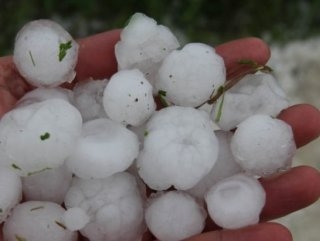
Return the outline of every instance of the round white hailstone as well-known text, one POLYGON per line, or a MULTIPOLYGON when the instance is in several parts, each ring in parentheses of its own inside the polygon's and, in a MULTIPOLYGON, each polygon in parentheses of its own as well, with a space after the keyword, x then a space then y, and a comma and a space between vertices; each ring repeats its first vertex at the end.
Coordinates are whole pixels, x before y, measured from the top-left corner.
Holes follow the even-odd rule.
POLYGON ((14 49, 13 59, 20 73, 31 85, 49 87, 57 86, 65 82, 70 82, 74 79, 75 75, 74 69, 77 61, 78 53, 78 45, 69 34, 61 26, 54 22, 49 20, 35 20, 25 25, 17 34, 14 49))
MULTIPOLYGON (((270 74, 262 73, 252 74, 247 75, 238 83, 224 94, 223 100, 222 113, 220 118, 217 124, 224 130, 229 130, 233 129, 242 121, 254 114, 264 114, 273 116, 277 116, 281 111, 289 106, 289 103, 283 91, 274 77, 270 74)), ((214 105, 211 115, 214 120, 217 117, 220 103, 223 98, 219 98, 218 104, 214 105)))
POLYGON ((234 175, 238 173, 242 172, 242 168, 239 165, 234 159, 233 155, 231 151, 230 146, 231 139, 233 135, 231 132, 221 131, 223 130, 218 130, 214 132, 219 142, 219 147, 218 156, 217 160, 215 164, 208 174, 203 178, 192 188, 186 191, 191 195, 196 197, 200 200, 203 200, 206 192, 215 184, 219 181, 223 179, 234 175))
POLYGON ((104 109, 103 104, 103 93, 106 85, 108 81, 107 79, 97 80, 93 80, 91 79, 85 82, 80 82, 75 86, 73 90, 74 94, 74 104, 80 112, 84 121, 84 122, 90 120, 98 118, 106 118, 107 116, 104 109))
POLYGON ((1 166, 0 173, 0 190, 1 194, 0 199, 0 222, 1 224, 4 220, 5 221, 11 210, 11 209, 19 203, 22 197, 22 187, 20 177, 18 176, 9 169, 2 167, 1 166))
POLYGON ((253 175, 262 176, 267 176, 282 170, 288 169, 291 165, 292 159, 296 151, 296 147, 291 127, 283 121, 272 118, 266 115, 255 115, 248 118, 239 124, 231 141, 231 149, 236 161, 244 170, 253 175))
POLYGON ((265 192, 261 184, 253 177, 248 176, 244 174, 238 174, 222 180, 213 186, 207 193, 205 198, 209 214, 209 215, 216 224, 223 228, 230 229, 236 229, 251 225, 258 223, 261 211, 265 204, 265 192))
POLYGON ((65 211, 61 206, 55 203, 38 201, 29 201, 20 204, 16 206, 6 222, 5 223, 3 229, 4 240, 9 241, 23 241, 21 240, 43 241, 45 236, 45 240, 56 241, 76 241, 78 236, 76 232, 72 232, 66 229, 64 225, 61 221, 61 217, 65 211))
POLYGON ((75 179, 65 198, 65 204, 67 208, 80 207, 89 216, 90 221, 85 227, 80 230, 81 234, 93 241, 102 241, 106 240, 115 241, 127 241, 138 240, 142 235, 145 230, 144 218, 143 201, 134 177, 128 173, 121 172, 104 179, 95 179, 87 180, 76 178, 75 179))
POLYGON ((132 69, 136 68, 142 71, 142 72, 152 85, 154 84, 155 76, 161 62, 172 50, 177 49, 180 45, 176 38, 168 28, 162 25, 158 25, 154 19, 150 18, 145 15, 140 13, 136 13, 131 18, 129 23, 122 31, 119 42, 115 45, 115 53, 119 69, 132 69))
POLYGON ((183 107, 173 106, 161 110, 155 113, 147 124, 147 134, 144 141, 144 146, 137 160, 137 165, 140 176, 148 186, 155 190, 163 190, 167 189, 173 185, 176 189, 181 190, 190 189, 208 173, 215 163, 218 153, 218 142, 213 130, 207 113, 188 107, 183 107))
POLYGON ((33 174, 44 170, 61 166, 65 160, 72 152, 81 133, 82 121, 79 111, 69 103, 61 99, 52 99, 24 106, 7 112, 2 118, 0 124, 0 148, 7 157, 5 161, 8 166, 17 172, 20 176, 29 176, 33 174))
POLYGON ((112 76, 104 91, 103 98, 103 104, 106 112, 109 117, 114 120, 121 123, 136 126, 142 125, 152 114, 155 111, 156 107, 152 92, 152 87, 148 81, 144 77, 142 73, 137 69, 131 70, 123 70, 118 72, 112 76))
POLYGON ((67 209, 67 211, 63 214, 62 219, 63 222, 68 230, 72 231, 76 231, 81 229, 86 226, 87 223, 89 223, 90 219, 87 215, 84 210, 78 207, 72 207, 74 208, 67 209))
POLYGON ((62 204, 64 200, 64 197, 69 188, 71 184, 72 178, 72 173, 67 169, 65 165, 63 165, 57 168, 43 171, 27 177, 23 177, 22 180, 24 199, 26 200, 49 201, 54 202, 58 204, 62 204))
POLYGON ((146 223, 149 229, 158 240, 165 241, 177 241, 182 240, 197 234, 201 233, 205 225, 205 220, 207 215, 205 210, 189 195, 185 193, 177 191, 172 191, 162 194, 157 194, 149 200, 149 202, 145 212, 146 223))
POLYGON ((118 172, 126 170, 133 162, 138 155, 139 151, 139 141, 136 135, 122 125, 109 119, 97 119, 84 123, 81 137, 78 141, 76 147, 66 161, 66 164, 70 171, 74 173, 77 176, 85 179, 94 178, 104 178, 118 172))
POLYGON ((186 45, 185 45, 183 49, 171 52, 164 60, 159 70, 158 77, 155 83, 157 92, 161 91, 166 93, 165 99, 177 105, 195 107, 200 105, 209 100, 211 95, 216 91, 224 84, 226 77, 226 73, 223 59, 215 52, 214 48, 201 43, 191 43, 186 45))
POLYGON ((73 93, 71 90, 60 87, 56 87, 54 88, 37 88, 27 93, 18 101, 17 106, 19 107, 39 102, 50 99, 61 99, 66 101, 72 104, 73 102, 73 93))

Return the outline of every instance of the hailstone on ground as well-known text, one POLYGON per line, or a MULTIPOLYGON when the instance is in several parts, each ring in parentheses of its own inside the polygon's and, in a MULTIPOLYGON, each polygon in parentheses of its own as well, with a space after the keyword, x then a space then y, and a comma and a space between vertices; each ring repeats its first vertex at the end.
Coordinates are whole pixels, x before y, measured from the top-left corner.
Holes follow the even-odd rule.
POLYGON ((153 86, 155 79, 155 75, 161 62, 172 50, 177 49, 180 45, 176 38, 168 28, 162 25, 157 25, 155 20, 141 13, 136 13, 131 18, 129 23, 122 31, 120 40, 115 47, 115 53, 118 64, 118 68, 121 70, 126 69, 132 69, 136 68, 140 70, 150 82, 153 86))
POLYGON ((58 24, 50 20, 36 20, 28 23, 18 32, 15 43, 13 59, 16 66, 21 75, 32 85, 39 87, 50 87, 57 86, 65 82, 70 82, 74 79, 75 75, 74 69, 78 58, 78 45, 69 34, 58 24))
POLYGON ((82 116, 84 122, 98 118, 106 118, 107 116, 104 109, 103 104, 103 94, 105 87, 108 83, 108 79, 94 80, 91 79, 84 82, 77 83, 73 89, 74 97, 74 104, 80 112, 82 116))
POLYGON ((234 129, 239 123, 248 117, 255 114, 264 114, 276 117, 281 111, 289 106, 289 103, 283 91, 278 84, 275 78, 270 74, 264 73, 260 73, 247 75, 242 79, 233 87, 224 94, 224 96, 220 98, 214 106, 211 115, 214 120, 218 115, 220 103, 223 97, 223 103, 221 115, 217 123, 221 129, 226 130, 234 129))
POLYGON ((205 198, 209 214, 213 221, 222 228, 231 229, 236 229, 251 225, 258 223, 261 210, 265 204, 265 192, 261 184, 253 177, 248 176, 244 174, 238 174, 222 180, 210 188, 205 198))
POLYGON ((8 166, 17 172, 20 176, 29 176, 36 173, 61 166, 67 157, 72 153, 81 132, 82 122, 81 115, 77 109, 67 102, 61 99, 51 99, 28 105, 14 109, 4 115, 0 122, 0 149, 6 157, 3 161, 8 166))
POLYGON ((104 178, 118 172, 125 171, 133 162, 138 155, 139 151, 139 142, 137 136, 132 132, 119 123, 113 121, 109 119, 102 118, 89 121, 83 124, 82 134, 70 156, 66 159, 66 164, 70 171, 79 177, 87 179, 92 178, 104 178))
POLYGON ((103 179, 96 179, 86 180, 75 178, 72 185, 65 198, 65 204, 68 209, 76 207, 83 209, 90 219, 90 221, 85 227, 80 230, 81 234, 93 241, 131 241, 140 240, 145 229, 143 214, 143 200, 134 177, 128 173, 122 172, 103 179))
POLYGON ((164 60, 159 70, 157 79, 155 83, 157 92, 165 93, 165 99, 176 105, 183 106, 197 107, 210 99, 210 96, 218 90, 224 83, 226 79, 226 73, 223 59, 216 53, 214 48, 205 44, 199 43, 191 43, 186 45, 180 50, 176 50, 170 53, 164 60))
POLYGON ((166 193, 158 193, 149 199, 145 213, 146 224, 155 237, 162 241, 177 241, 182 240, 197 234, 201 233, 205 225, 205 220, 207 215, 205 210, 196 201, 196 200, 189 195, 180 191, 171 191, 166 193))
POLYGON ((14 208, 12 213, 8 219, 5 223, 3 227, 3 234, 4 240, 9 241, 41 241, 45 240, 56 241, 76 241, 78 236, 76 232, 72 232, 66 229, 66 228, 61 221, 61 218, 65 211, 61 206, 55 203, 50 202, 34 201, 28 201, 18 205, 14 208))
POLYGON ((22 187, 20 177, 11 170, 7 168, 1 166, 0 171, 0 189, 1 193, 0 198, 0 223, 1 223, 6 220, 7 217, 10 213, 11 209, 21 201, 22 195, 22 187))
POLYGON ((112 76, 104 91, 103 98, 103 105, 108 116, 112 119, 116 121, 124 124, 128 124, 134 126, 138 126, 143 124, 152 114, 156 108, 152 92, 152 87, 149 82, 145 79, 144 75, 137 68, 132 70, 123 70, 118 72, 112 76))
POLYGON ((208 173, 215 163, 218 153, 218 141, 213 131, 211 122, 207 113, 188 107, 184 107, 172 106, 161 110, 155 113, 147 124, 143 150, 140 153, 137 163, 139 174, 146 184, 153 189, 158 190, 165 190, 173 185, 176 189, 185 190, 191 188, 208 173))
POLYGON ((296 151, 296 147, 292 130, 290 126, 283 121, 266 115, 254 115, 241 122, 238 126, 231 141, 231 149, 236 161, 244 170, 253 175, 262 176, 267 176, 282 170, 288 169, 291 165, 292 159, 296 151))

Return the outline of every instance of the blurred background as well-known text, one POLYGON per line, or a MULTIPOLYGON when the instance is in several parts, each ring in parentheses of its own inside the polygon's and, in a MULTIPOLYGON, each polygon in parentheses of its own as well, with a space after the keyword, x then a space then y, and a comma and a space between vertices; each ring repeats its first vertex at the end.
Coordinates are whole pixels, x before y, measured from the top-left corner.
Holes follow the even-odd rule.
MULTIPOLYGON (((269 0, 264 2, 253 0, 234 1, 230 0, 124 0, 65 0, 61 1, 51 0, 0 0, 0 56, 12 53, 15 35, 20 28, 28 21, 41 18, 49 18, 56 21, 66 28, 76 39, 81 37, 115 28, 122 28, 134 12, 142 12, 170 28, 182 43, 200 41, 214 46, 225 41, 248 36, 254 36, 262 38, 270 45, 272 54, 269 64, 274 70, 274 72, 293 103, 308 102, 320 109, 320 0, 269 0)), ((320 234, 318 228, 320 216, 320 201, 305 209, 278 220, 289 228, 293 233, 294 241, 320 241, 320 234)), ((316 140, 308 146, 301 148, 294 161, 294 165, 309 165, 320 169, 320 140, 316 140)))

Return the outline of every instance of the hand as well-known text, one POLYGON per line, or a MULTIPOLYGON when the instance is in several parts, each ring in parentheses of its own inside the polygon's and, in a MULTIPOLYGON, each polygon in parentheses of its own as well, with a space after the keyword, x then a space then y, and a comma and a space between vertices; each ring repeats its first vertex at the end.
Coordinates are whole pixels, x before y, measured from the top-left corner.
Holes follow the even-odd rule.
MULTIPOLYGON (((269 178, 260 179, 267 193, 267 200, 266 205, 261 215, 261 221, 263 222, 286 215, 290 213, 303 208, 315 202, 320 197, 320 172, 310 167, 303 166, 293 168, 288 172, 269 178)), ((119 39, 120 30, 114 30, 79 40, 80 46, 79 60, 76 68, 77 74, 76 81, 81 81, 90 77, 97 79, 102 78, 109 77, 116 72, 117 67, 114 52, 114 45, 119 39)), ((291 240, 291 234, 287 229, 279 224, 271 223, 263 223, 236 230, 220 230, 212 223, 208 222, 204 233, 188 239, 188 241, 269 241, 284 241, 291 240)), ((245 67, 241 67, 236 63, 241 59, 250 59, 264 65, 268 60, 270 55, 268 47, 261 40, 254 38, 247 38, 226 43, 216 47, 216 51, 224 58, 227 69, 228 79, 246 70, 245 67)), ((320 112, 315 108, 306 104, 300 104, 288 108, 280 113, 279 118, 287 122, 292 127, 297 145, 299 148, 317 138, 320 134, 320 112)), ((15 102, 31 88, 17 72, 12 62, 12 57, 2 57, 0 60, 0 117, 14 106, 15 102)), ((146 234, 142 241, 148 241, 153 240, 151 234, 146 234)))

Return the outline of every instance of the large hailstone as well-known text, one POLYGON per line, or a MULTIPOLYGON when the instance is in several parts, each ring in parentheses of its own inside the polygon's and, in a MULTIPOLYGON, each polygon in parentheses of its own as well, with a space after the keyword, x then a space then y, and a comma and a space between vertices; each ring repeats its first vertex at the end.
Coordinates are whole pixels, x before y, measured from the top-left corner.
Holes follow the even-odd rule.
POLYGON ((289 103, 284 92, 278 84, 275 78, 271 74, 261 73, 255 74, 248 74, 238 83, 224 94, 224 97, 221 97, 211 111, 212 119, 216 119, 219 114, 220 103, 223 99, 222 111, 218 122, 217 123, 221 129, 226 130, 234 129, 241 121, 254 114, 264 114, 276 117, 281 111, 289 106, 289 103))
POLYGON ((119 123, 113 121, 109 119, 104 119, 102 118, 89 121, 83 124, 82 134, 76 145, 76 146, 71 155, 66 159, 66 164, 70 171, 79 177, 86 179, 93 178, 104 178, 118 172, 126 170, 133 162, 138 155, 139 151, 139 141, 137 136, 132 132, 119 123))
POLYGON ((186 191, 190 194, 196 197, 200 200, 202 200, 207 191, 215 184, 219 181, 223 179, 234 175, 238 173, 242 172, 242 168, 240 166, 235 160, 232 153, 230 148, 230 144, 233 133, 220 130, 216 130, 215 134, 218 139, 219 145, 218 157, 216 162, 213 167, 207 175, 203 178, 193 187, 186 191))
MULTIPOLYGON (((81 234, 93 241, 139 241, 145 229, 144 218, 143 201, 137 184, 134 177, 128 173, 122 172, 103 179, 96 179, 86 180, 75 178, 72 185, 65 198, 65 204, 68 209, 77 207, 82 209, 85 213, 84 217, 88 216, 90 220, 85 227, 80 230, 81 234)), ((76 212, 79 214, 79 210, 76 212)), ((80 219, 78 222, 82 222, 80 219)))
POLYGON ((1 223, 6 220, 7 217, 10 213, 11 209, 21 201, 22 195, 22 189, 21 180, 19 176, 9 169, 2 167, 0 169, 0 188, 1 192, 0 199, 0 223, 1 223))
POLYGON ((172 106, 161 110, 155 113, 147 124, 143 150, 141 151, 137 161, 137 165, 139 174, 146 184, 153 189, 158 190, 165 190, 174 185, 175 189, 185 190, 191 188, 208 173, 215 163, 218 153, 218 142, 212 128, 212 124, 207 113, 188 107, 172 106))
POLYGON ((1 151, 5 157, 2 161, 8 166, 17 172, 20 176, 29 176, 42 171, 59 167, 63 164, 65 160, 72 152, 81 133, 82 121, 79 111, 69 103, 61 99, 50 99, 41 102, 23 106, 12 110, 4 115, 0 122, 0 147, 1 151))
POLYGON ((255 224, 259 222, 259 218, 261 211, 265 204, 265 192, 262 186, 255 178, 247 176, 244 174, 238 174, 222 180, 210 188, 205 198, 209 214, 213 221, 222 228, 231 229, 236 229, 255 224))
POLYGON ((152 114, 156 110, 156 105, 153 97, 151 84, 147 81, 142 73, 137 68, 132 70, 123 70, 118 72, 112 76, 104 91, 103 98, 103 105, 106 112, 109 117, 114 120, 121 123, 136 126, 142 125, 152 114))
POLYGON ((108 83, 108 79, 94 80, 91 79, 84 82, 78 82, 73 89, 74 97, 74 104, 80 112, 82 116, 84 122, 98 118, 106 118, 107 116, 104 109, 103 104, 103 94, 105 87, 108 83))
POLYGON ((263 176, 267 176, 282 170, 288 169, 291 165, 292 159, 296 151, 296 147, 292 130, 290 126, 281 120, 272 118, 266 115, 254 115, 241 122, 238 126, 231 141, 231 149, 237 163, 246 171, 254 175, 263 176))
POLYGON ((118 64, 118 68, 121 70, 126 69, 132 69, 136 68, 140 70, 150 82, 152 85, 154 84, 155 76, 161 62, 172 50, 177 49, 180 45, 178 41, 171 31, 166 27, 162 25, 157 25, 155 20, 141 13, 137 13, 132 16, 128 25, 121 32, 120 40, 115 47, 115 53, 118 64))
POLYGON ((73 39, 69 33, 56 23, 50 20, 35 20, 25 25, 17 34, 14 49, 13 59, 21 75, 32 85, 37 86, 50 87, 57 86, 65 82, 71 82, 74 78, 76 73, 75 73, 74 69, 76 65, 78 56, 78 44, 73 39))
POLYGON ((199 205, 194 198, 185 193, 177 191, 171 191, 166 193, 159 193, 149 199, 145 213, 146 224, 156 238, 162 241, 176 241, 183 240, 194 235, 201 233, 205 225, 205 221, 207 214, 203 207, 199 205))
POLYGON ((165 99, 176 105, 183 106, 197 107, 210 99, 210 96, 215 92, 224 84, 226 77, 225 65, 223 59, 215 51, 213 47, 200 43, 191 43, 186 45, 180 50, 176 50, 170 53, 165 59, 159 69, 157 80, 155 84, 157 92, 161 93, 165 93, 165 99))
POLYGON ((14 208, 12 213, 8 219, 5 223, 3 227, 3 234, 4 240, 9 241, 41 241, 45 240, 56 241, 76 241, 78 237, 77 233, 67 230, 63 223, 61 222, 61 218, 65 211, 63 207, 55 203, 50 202, 36 201, 28 201, 18 205, 14 208))

